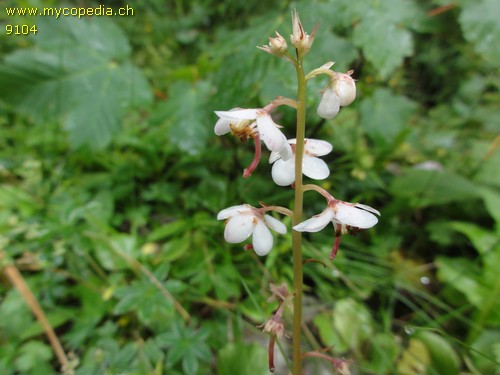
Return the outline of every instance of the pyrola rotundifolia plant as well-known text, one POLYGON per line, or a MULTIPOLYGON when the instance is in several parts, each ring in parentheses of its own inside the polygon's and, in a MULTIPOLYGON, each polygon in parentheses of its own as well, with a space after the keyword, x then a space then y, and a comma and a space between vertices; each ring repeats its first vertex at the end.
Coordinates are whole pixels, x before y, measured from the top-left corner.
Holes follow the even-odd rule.
POLYGON ((255 145, 254 161, 243 171, 243 177, 249 177, 256 170, 262 155, 262 142, 270 152, 269 162, 273 164, 271 177, 278 186, 290 186, 296 190, 293 210, 284 207, 261 204, 259 208, 245 203, 226 208, 219 212, 217 219, 225 221, 224 239, 230 243, 241 243, 251 238, 251 243, 245 245, 245 249, 253 249, 259 257, 267 255, 273 248, 273 232, 284 235, 288 230, 281 221, 270 215, 271 212, 290 216, 293 224, 292 239, 294 279, 293 291, 289 292, 284 286, 271 285, 272 295, 280 305, 273 315, 263 326, 263 330, 270 334, 269 355, 269 371, 275 370, 273 356, 275 340, 281 340, 285 335, 283 312, 286 307, 293 307, 292 351, 293 357, 293 375, 302 375, 302 360, 306 357, 318 357, 330 361, 336 371, 346 375, 349 371, 346 362, 329 356, 321 352, 302 352, 301 343, 303 267, 302 252, 302 232, 317 232, 333 225, 334 238, 330 258, 334 259, 338 250, 341 236, 370 228, 378 222, 379 211, 366 205, 341 201, 319 186, 303 183, 303 176, 315 180, 327 179, 330 173, 328 165, 320 158, 332 151, 332 145, 326 141, 305 138, 306 98, 306 85, 309 80, 322 75, 328 76, 328 83, 323 92, 317 111, 318 116, 327 119, 335 118, 341 107, 351 104, 356 96, 356 86, 351 71, 344 73, 332 71, 333 62, 329 62, 306 74, 303 69, 303 60, 313 45, 317 27, 309 35, 303 28, 297 12, 293 10, 291 43, 294 53, 290 53, 286 40, 278 33, 269 39, 269 44, 257 48, 291 63, 296 69, 298 90, 296 99, 278 97, 263 108, 244 108, 236 107, 227 111, 215 111, 218 118, 214 131, 219 136, 230 133, 244 141, 251 139, 255 145), (295 138, 287 139, 282 129, 289 130, 274 122, 271 111, 282 105, 293 107, 297 114, 295 138), (306 191, 314 191, 322 195, 326 200, 324 210, 310 218, 303 220, 303 196, 306 191))

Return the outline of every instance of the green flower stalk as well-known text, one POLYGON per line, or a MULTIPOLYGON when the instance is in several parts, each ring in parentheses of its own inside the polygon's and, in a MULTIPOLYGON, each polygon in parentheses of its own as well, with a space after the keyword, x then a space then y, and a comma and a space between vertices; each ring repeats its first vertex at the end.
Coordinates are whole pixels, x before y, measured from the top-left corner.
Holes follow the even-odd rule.
POLYGON ((292 186, 295 190, 293 211, 283 207, 262 205, 260 209, 247 204, 242 204, 223 209, 216 218, 226 220, 225 239, 231 243, 241 243, 252 237, 252 245, 245 245, 245 249, 252 249, 261 257, 272 251, 274 240, 271 230, 280 234, 287 233, 286 226, 279 220, 267 214, 269 210, 292 217, 293 293, 280 290, 281 300, 278 310, 264 326, 264 331, 270 334, 269 353, 269 369, 274 372, 274 343, 287 337, 283 317, 284 310, 293 303, 292 350, 292 375, 302 375, 302 360, 307 357, 323 358, 335 364, 342 363, 342 369, 347 366, 345 362, 332 358, 323 353, 303 352, 301 343, 303 279, 302 232, 317 232, 332 223, 335 230, 335 239, 330 258, 334 258, 337 253, 341 236, 374 226, 378 221, 379 212, 371 207, 357 203, 344 202, 335 198, 323 188, 313 184, 303 185, 303 176, 314 179, 326 179, 330 174, 327 164, 317 157, 331 152, 332 147, 327 141, 306 139, 306 115, 307 81, 321 75, 328 75, 329 81, 317 109, 318 116, 329 119, 334 118, 342 107, 352 103, 356 95, 355 81, 351 76, 353 72, 340 73, 329 70, 334 62, 329 62, 307 74, 304 71, 303 60, 312 47, 318 25, 309 35, 304 29, 295 9, 292 13, 292 34, 290 38, 294 53, 290 53, 287 41, 278 33, 269 39, 269 44, 257 48, 292 63, 296 70, 297 84, 297 99, 278 97, 263 108, 234 108, 228 111, 215 111, 219 118, 214 129, 216 135, 232 134, 243 141, 251 138, 255 143, 255 154, 252 163, 244 170, 243 177, 248 178, 256 170, 262 155, 261 142, 271 151, 270 162, 274 164, 272 170, 272 178, 278 186, 292 186), (294 139, 288 139, 272 118, 271 112, 282 104, 296 109, 296 127, 294 139), (315 191, 325 197, 327 205, 323 212, 303 221, 303 204, 305 191, 315 191))

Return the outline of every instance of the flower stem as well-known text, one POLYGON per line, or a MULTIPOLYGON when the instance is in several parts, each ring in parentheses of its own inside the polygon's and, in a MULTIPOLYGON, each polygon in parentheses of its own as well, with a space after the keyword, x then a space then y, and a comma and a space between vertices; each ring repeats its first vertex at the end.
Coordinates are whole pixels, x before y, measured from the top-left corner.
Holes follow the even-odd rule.
MULTIPOLYGON (((298 87, 297 102, 298 100, 297 115, 296 144, 295 157, 295 193, 293 223, 295 225, 299 224, 302 218, 303 206, 303 194, 302 165, 304 150, 305 126, 306 82, 302 64, 302 57, 297 51, 297 59, 295 64, 298 83, 298 87)), ((295 295, 294 300, 293 331, 293 375, 302 375, 302 370, 301 330, 302 318, 303 271, 302 250, 302 233, 294 230, 292 234, 293 256, 294 288, 295 295)))

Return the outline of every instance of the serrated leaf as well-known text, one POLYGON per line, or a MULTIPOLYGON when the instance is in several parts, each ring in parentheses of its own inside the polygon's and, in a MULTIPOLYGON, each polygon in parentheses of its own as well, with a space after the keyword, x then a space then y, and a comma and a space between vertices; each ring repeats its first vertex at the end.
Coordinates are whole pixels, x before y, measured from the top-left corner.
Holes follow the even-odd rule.
POLYGON ((197 373, 198 372, 199 364, 197 357, 196 357, 194 352, 190 350, 186 352, 182 360, 182 367, 186 375, 193 375, 197 373))
POLYGON ((491 64, 495 66, 500 66, 500 24, 498 20, 500 9, 499 4, 497 0, 480 0, 476 1, 467 1, 463 6, 459 19, 460 24, 463 30, 465 39, 472 43, 477 53, 481 55, 491 64))
POLYGON ((68 133, 70 143, 76 148, 86 145, 92 145, 96 148, 101 149, 109 144, 114 134, 116 134, 120 128, 120 121, 122 114, 119 108, 116 104, 112 95, 102 91, 97 91, 95 96, 91 97, 87 97, 85 101, 82 101, 78 107, 68 113, 64 126, 68 133), (94 110, 89 111, 90 107, 94 110))
MULTIPOLYGON (((364 54, 377 70, 381 78, 387 79, 392 72, 401 64, 404 58, 412 55, 413 51, 413 39, 410 32, 404 25, 412 23, 414 19, 418 18, 417 8, 413 1, 407 0, 403 1, 397 0, 389 0, 377 2, 367 0, 356 2, 358 6, 347 12, 353 21, 357 19, 359 22, 355 28, 353 34, 353 43, 362 49, 364 54)), ((351 1, 347 7, 351 6, 351 1)))
POLYGON ((48 18, 40 21, 40 32, 50 36, 50 41, 43 38, 36 38, 40 47, 27 50, 18 50, 6 57, 0 68, 0 99, 8 103, 17 111, 30 117, 39 124, 49 120, 63 120, 64 126, 69 133, 71 144, 75 147, 88 146, 95 149, 105 147, 119 130, 124 112, 133 105, 150 103, 152 96, 148 84, 140 72, 124 59, 128 57, 130 48, 124 35, 110 20, 98 18, 74 20, 70 21, 71 17, 65 17, 65 21, 48 18))
POLYGON ((50 347, 41 342, 37 341, 29 341, 20 348, 19 355, 16 359, 16 365, 17 369, 23 372, 28 372, 31 370, 33 371, 36 367, 42 365, 46 365, 48 361, 53 357, 53 353, 50 347))
POLYGON ((397 96, 389 90, 384 88, 380 88, 375 91, 371 97, 362 101, 360 106, 361 118, 361 125, 368 135, 381 146, 385 146, 393 142, 396 137, 405 129, 408 122, 417 109, 417 104, 402 96, 397 96))
POLYGON ((213 116, 213 124, 209 119, 212 117, 207 116, 207 110, 205 107, 211 86, 208 82, 201 81, 194 85, 184 82, 175 82, 170 89, 171 95, 169 99, 160 111, 166 115, 170 121, 169 138, 170 142, 175 145, 181 150, 191 155, 198 155, 205 147, 206 141, 208 137, 213 135, 213 128, 217 117, 213 116))
POLYGON ((413 40, 410 32, 400 27, 381 18, 376 17, 372 19, 364 19, 355 30, 353 36, 353 42, 362 49, 366 57, 373 65, 382 79, 387 79, 390 75, 402 62, 404 58, 412 55, 413 51, 413 40))
POLYGON ((129 54, 131 49, 126 36, 117 25, 107 20, 96 17, 92 18, 89 22, 82 22, 83 20, 72 17, 61 17, 56 20, 46 17, 41 19, 37 23, 39 37, 33 38, 36 45, 40 48, 45 50, 64 51, 69 48, 77 47, 86 49, 102 56, 119 59, 126 58, 129 54))

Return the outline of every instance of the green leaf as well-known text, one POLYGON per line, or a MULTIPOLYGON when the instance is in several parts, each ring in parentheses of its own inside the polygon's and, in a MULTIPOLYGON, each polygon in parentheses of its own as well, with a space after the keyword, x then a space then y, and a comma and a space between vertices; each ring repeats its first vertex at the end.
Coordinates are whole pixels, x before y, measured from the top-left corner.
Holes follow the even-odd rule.
POLYGON ((481 196, 488 211, 495 221, 499 230, 500 230, 500 189, 490 188, 486 187, 482 187, 478 190, 481 196))
POLYGON ((400 348, 396 341, 396 337, 392 334, 386 333, 379 333, 369 340, 372 348, 370 358, 370 362, 366 364, 375 374, 383 374, 390 373, 390 370, 394 368, 394 364, 400 352, 400 348))
POLYGON ((208 138, 213 136, 213 127, 215 124, 216 116, 207 116, 206 102, 210 94, 211 86, 208 82, 202 81, 195 84, 191 84, 184 82, 175 82, 170 89, 171 95, 169 99, 161 109, 161 113, 168 117, 170 122, 169 137, 170 142, 175 145, 182 151, 192 155, 196 155, 203 151, 208 138))
POLYGON ((483 255, 490 251, 500 240, 498 236, 487 230, 474 224, 465 222, 453 222, 449 224, 453 229, 467 236, 479 253, 479 254, 483 255))
POLYGON ((404 351, 400 359, 397 364, 398 374, 403 375, 426 375, 429 366, 431 361, 430 355, 428 350, 424 343, 419 340, 413 338, 410 339, 408 348, 404 351))
POLYGON ((351 349, 357 350, 361 345, 372 333, 372 320, 368 311, 364 305, 348 298, 337 301, 333 312, 319 314, 312 320, 317 327, 323 342, 327 346, 335 346, 336 350, 340 352, 345 352, 351 349))
POLYGON ((159 346, 168 348, 166 360, 166 368, 172 368, 181 360, 184 373, 189 375, 198 373, 199 361, 209 361, 211 358, 210 351, 205 342, 207 338, 207 333, 200 330, 196 330, 189 327, 184 327, 181 323, 177 322, 171 326, 170 331, 157 336, 156 341, 159 346))
MULTIPOLYGON (((72 319, 75 315, 75 310, 64 309, 58 309, 58 310, 51 312, 47 314, 47 318, 50 324, 54 329, 62 325, 72 319)), ((20 339, 25 340, 45 333, 44 329, 41 324, 37 319, 35 322, 25 328, 24 332, 19 336, 20 339)))
POLYGON ((479 54, 490 64, 497 67, 500 66, 500 25, 498 21, 499 7, 497 0, 480 0, 476 1, 465 1, 459 19, 460 24, 463 30, 465 39, 473 44, 476 51, 479 54))
POLYGON ((178 235, 185 232, 189 229, 189 223, 185 220, 179 219, 168 223, 161 226, 153 230, 148 236, 148 241, 153 242, 162 240, 173 235, 178 235))
POLYGON ((377 13, 367 12, 374 15, 363 20, 354 31, 353 40, 356 45, 362 48, 366 58, 374 65, 382 79, 387 79, 390 75, 402 62, 404 58, 412 55, 413 51, 413 40, 410 32, 383 18, 377 13))
POLYGON ((18 210, 24 216, 30 216, 34 214, 40 205, 33 196, 20 189, 13 185, 0 185, 0 208, 5 209, 5 208, 18 210))
POLYGON ((184 371, 185 374, 189 375, 193 375, 197 373, 198 372, 199 364, 198 360, 195 354, 191 351, 187 351, 184 356, 182 360, 182 367, 184 371))
POLYGON ((269 375, 269 370, 267 367, 267 356, 266 351, 263 346, 255 344, 249 344, 238 343, 236 344, 229 344, 220 350, 218 354, 218 359, 217 374, 220 375, 234 374, 243 375, 269 375))
POLYGON ((370 0, 356 1, 356 6, 352 6, 350 1, 346 8, 353 7, 346 13, 350 13, 351 21, 359 20, 358 24, 355 26, 352 39, 355 45, 362 48, 363 52, 366 57, 373 65, 382 79, 387 79, 394 70, 402 63, 404 58, 412 55, 413 51, 413 39, 409 30, 405 28, 405 24, 411 24, 414 19, 418 19, 420 15, 414 2, 409 0, 388 0, 375 2, 370 0))
POLYGON ((471 347, 475 350, 471 350, 471 357, 480 374, 498 374, 498 370, 500 367, 500 353, 498 352, 500 340, 500 329, 485 329, 480 335, 472 344, 471 347))
POLYGON ((459 374, 460 359, 450 344, 441 336, 429 331, 420 330, 416 332, 414 336, 416 340, 418 340, 424 343, 427 349, 431 359, 430 369, 431 373, 452 375, 459 374))
POLYGON ((386 146, 392 143, 401 132, 405 129, 410 118, 416 113, 417 105, 413 102, 403 96, 396 95, 389 90, 384 88, 380 88, 375 91, 371 97, 363 100, 360 106, 361 120, 361 124, 363 128, 370 137, 381 146, 386 146))
POLYGON ((5 295, 3 295, 0 305, 0 331, 2 332, 2 336, 8 339, 15 338, 24 333, 25 329, 33 323, 33 317, 25 301, 16 289, 12 289, 5 295))
MULTIPOLYGON (((497 149, 493 152, 489 151, 494 149, 495 142, 493 139, 489 141, 476 142, 473 149, 478 154, 477 158, 479 166, 477 173, 473 176, 474 180, 482 184, 492 186, 500 189, 500 173, 497 173, 500 162, 500 150, 497 149)), ((492 116, 494 115, 487 116, 484 121, 494 123, 500 123, 500 112, 497 119, 492 116)), ((479 94, 479 98, 483 97, 479 94)))
POLYGON ((487 290, 480 284, 479 280, 480 276, 479 271, 475 268, 471 267, 471 262, 464 258, 453 258, 439 257, 436 259, 436 263, 438 270, 438 276, 440 280, 449 284, 464 294, 471 303, 477 307, 480 308, 485 296, 487 294, 487 290))
POLYGON ((38 341, 29 341, 20 348, 19 355, 16 359, 16 369, 24 373, 29 372, 33 374, 40 374, 47 370, 47 366, 48 362, 52 357, 53 353, 50 347, 43 343, 38 341), (39 370, 35 371, 38 366, 39 370), (42 370, 42 372, 38 371, 42 370))
POLYGON ((48 18, 42 18, 39 25, 40 33, 51 36, 50 41, 44 37, 34 39, 39 41, 39 49, 19 50, 6 57, 0 68, 0 99, 12 105, 14 109, 29 116, 36 122, 40 123, 61 118, 68 133, 71 143, 75 147, 88 146, 95 149, 105 147, 119 130, 123 115, 128 108, 134 105, 151 103, 152 96, 148 84, 138 69, 123 59, 128 56, 130 49, 123 33, 107 18, 74 19, 66 16, 63 20, 48 18), (90 35, 96 35, 93 39, 86 39, 90 35))
POLYGON ((463 177, 448 171, 425 170, 417 169, 410 169, 394 179, 390 188, 391 192, 396 196, 403 197, 409 200, 411 204, 417 207, 423 207, 433 205, 441 205, 456 201, 461 201, 478 198, 478 190, 475 185, 463 177))
POLYGON ((76 19, 75 17, 61 17, 55 21, 49 18, 42 18, 37 24, 41 38, 34 38, 35 44, 40 48, 48 51, 53 50, 63 53, 69 48, 80 47, 92 52, 109 58, 118 59, 122 59, 127 57, 131 50, 126 36, 120 28, 115 24, 99 17, 94 17, 89 19, 90 22, 81 22, 89 20, 76 19))

